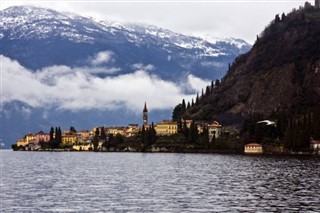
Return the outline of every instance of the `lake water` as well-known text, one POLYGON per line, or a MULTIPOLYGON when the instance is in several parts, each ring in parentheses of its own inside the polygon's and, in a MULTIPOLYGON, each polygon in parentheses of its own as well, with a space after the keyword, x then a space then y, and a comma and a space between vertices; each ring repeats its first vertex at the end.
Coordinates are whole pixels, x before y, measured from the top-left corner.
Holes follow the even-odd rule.
POLYGON ((100 153, 84 152, 80 153, 70 152, 55 153, 51 152, 23 152, 1 151, 1 175, 0 212, 7 212, 320 212, 320 158, 311 157, 244 156, 240 155, 191 154, 133 153, 100 153))

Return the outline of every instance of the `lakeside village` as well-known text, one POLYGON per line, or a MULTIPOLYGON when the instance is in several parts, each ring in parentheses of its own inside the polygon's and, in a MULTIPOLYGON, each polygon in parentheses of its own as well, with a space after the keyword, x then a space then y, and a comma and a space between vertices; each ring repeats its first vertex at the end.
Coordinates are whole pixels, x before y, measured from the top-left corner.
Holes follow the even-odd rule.
MULTIPOLYGON (((271 154, 275 154, 288 153, 282 143, 261 144, 254 142, 245 143, 237 134, 232 134, 219 123, 216 121, 209 123, 199 121, 187 120, 181 120, 176 121, 168 120, 164 120, 156 124, 148 124, 148 110, 145 102, 143 113, 143 124, 141 127, 137 124, 130 124, 127 126, 120 126, 96 127, 91 130, 84 130, 78 131, 73 127, 66 131, 61 131, 60 127, 51 128, 49 133, 45 133, 41 131, 35 134, 29 133, 24 137, 17 140, 17 143, 12 145, 13 151, 101 151, 122 152, 126 151, 137 152, 173 152, 196 153, 237 153, 260 154, 264 153, 271 154)), ((310 150, 302 154, 320 154, 320 141, 310 139, 310 150)), ((274 128, 274 122, 266 120, 259 122, 274 128)))

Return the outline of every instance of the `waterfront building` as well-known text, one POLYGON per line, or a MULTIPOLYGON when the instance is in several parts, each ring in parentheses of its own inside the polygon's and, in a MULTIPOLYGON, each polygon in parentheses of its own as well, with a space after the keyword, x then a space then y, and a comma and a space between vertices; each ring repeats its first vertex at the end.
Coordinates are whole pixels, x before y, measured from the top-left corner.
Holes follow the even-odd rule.
POLYGON ((312 152, 316 154, 320 154, 320 140, 314 140, 312 137, 310 143, 310 148, 312 152))
POLYGON ((69 145, 67 146, 73 145, 77 143, 77 135, 75 133, 71 132, 64 132, 62 135, 62 144, 65 145, 69 145))
POLYGON ((50 140, 50 135, 41 131, 36 134, 35 135, 35 144, 39 144, 40 142, 44 142, 48 143, 50 140))
POLYGON ((28 133, 25 138, 26 138, 26 140, 28 144, 33 143, 35 143, 36 137, 36 136, 30 133, 28 133))
POLYGON ((217 138, 221 135, 222 129, 221 123, 220 125, 217 121, 212 122, 214 123, 208 125, 207 128, 208 126, 208 134, 210 143, 212 141, 213 137, 217 138))
POLYGON ((263 153, 263 149, 262 145, 255 143, 249 143, 251 144, 246 144, 244 148, 244 153, 249 154, 259 154, 263 153))
POLYGON ((169 135, 176 134, 178 130, 178 127, 177 122, 174 122, 169 120, 166 120, 162 121, 156 124, 155 128, 157 135, 169 135))
POLYGON ((131 137, 137 135, 140 129, 138 124, 129 124, 129 125, 126 131, 126 135, 127 137, 131 137))
POLYGON ((77 137, 77 143, 80 144, 84 144, 90 141, 90 131, 88 130, 83 130, 79 131, 75 133, 77 137))
POLYGON ((126 127, 120 127, 115 126, 111 127, 107 127, 105 128, 106 132, 106 133, 110 135, 110 134, 114 135, 114 136, 118 134, 124 136, 126 136, 126 127))
POLYGON ((74 144, 72 148, 75 150, 82 151, 90 151, 94 149, 94 147, 92 143, 88 143, 88 144, 75 145, 74 144))
POLYGON ((17 147, 22 146, 24 147, 28 145, 29 144, 27 140, 25 139, 27 138, 20 138, 22 139, 18 139, 17 142, 17 147))

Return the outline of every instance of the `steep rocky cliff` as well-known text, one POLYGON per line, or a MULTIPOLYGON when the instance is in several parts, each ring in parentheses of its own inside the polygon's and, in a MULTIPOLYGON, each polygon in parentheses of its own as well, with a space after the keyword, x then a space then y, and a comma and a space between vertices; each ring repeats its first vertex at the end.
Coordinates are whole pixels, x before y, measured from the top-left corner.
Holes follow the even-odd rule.
POLYGON ((289 14, 276 17, 263 32, 259 35, 251 51, 246 54, 239 56, 230 67, 227 74, 222 80, 220 84, 215 86, 199 98, 198 104, 191 106, 184 114, 184 116, 190 118, 198 120, 209 120, 218 119, 228 125, 239 125, 244 118, 249 115, 255 113, 262 114, 265 118, 278 111, 290 113, 296 112, 303 109, 319 105, 320 101, 320 10, 308 5, 298 10, 294 10, 289 14))

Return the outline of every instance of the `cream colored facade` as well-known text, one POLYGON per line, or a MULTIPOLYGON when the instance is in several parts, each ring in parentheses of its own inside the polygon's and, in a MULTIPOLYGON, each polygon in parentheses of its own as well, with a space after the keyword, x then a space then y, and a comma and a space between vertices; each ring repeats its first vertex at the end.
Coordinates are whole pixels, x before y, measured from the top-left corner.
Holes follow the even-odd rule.
POLYGON ((86 151, 93 150, 94 146, 93 148, 93 144, 89 143, 91 144, 77 145, 73 145, 73 147, 72 148, 79 151, 86 151))
POLYGON ((131 137, 135 135, 139 132, 140 128, 139 128, 138 124, 129 124, 128 128, 126 130, 126 135, 127 137, 131 137))
POLYGON ((244 153, 249 154, 259 154, 263 153, 263 149, 262 145, 255 143, 249 143, 251 144, 246 144, 244 149, 244 153))
POLYGON ((23 146, 23 147, 29 144, 27 140, 25 139, 27 138, 22 138, 20 139, 17 140, 17 144, 18 148, 19 146, 23 146))
POLYGON ((30 133, 26 135, 26 141, 29 143, 27 144, 34 143, 35 143, 36 139, 36 135, 30 134, 30 133))
POLYGON ((73 145, 77 143, 77 136, 75 134, 71 133, 65 133, 63 134, 62 135, 62 144, 65 145, 73 145))
POLYGON ((107 127, 106 129, 108 134, 116 135, 119 134, 125 136, 126 136, 126 128, 124 127, 107 127))
POLYGON ((208 131, 209 141, 211 142, 213 137, 218 138, 221 134, 222 130, 222 126, 217 122, 216 121, 214 122, 213 123, 208 125, 208 131))
POLYGON ((177 122, 167 121, 163 121, 158 123, 157 124, 155 128, 156 131, 158 135, 169 135, 176 134, 178 130, 177 122))

